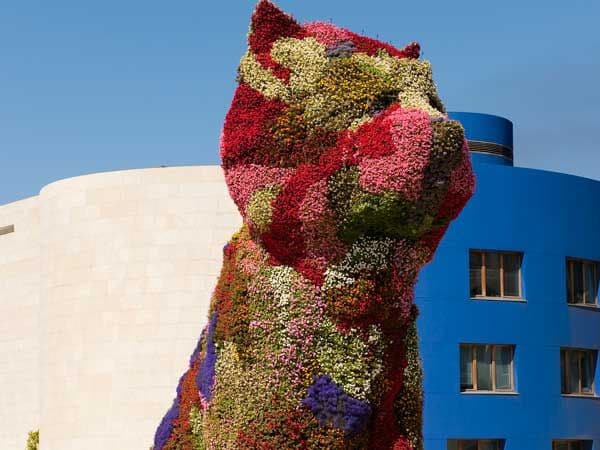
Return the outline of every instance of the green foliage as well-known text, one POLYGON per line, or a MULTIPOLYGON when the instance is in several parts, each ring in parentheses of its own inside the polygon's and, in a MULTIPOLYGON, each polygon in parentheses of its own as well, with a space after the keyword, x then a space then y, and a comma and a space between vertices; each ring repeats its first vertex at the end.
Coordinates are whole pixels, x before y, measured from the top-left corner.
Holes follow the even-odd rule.
POLYGON ((330 205, 341 221, 339 236, 344 242, 353 243, 361 236, 400 239, 409 239, 416 240, 433 227, 433 217, 427 213, 427 209, 416 203, 407 200, 398 193, 388 192, 381 194, 372 194, 364 191, 359 184, 359 172, 357 167, 339 170, 330 180, 328 197, 330 205))
POLYGON ((324 75, 317 84, 317 95, 306 100, 304 118, 313 126, 319 126, 332 130, 340 130, 350 127, 354 121, 364 116, 369 116, 374 110, 387 106, 386 102, 392 101, 398 98, 399 91, 388 75, 371 64, 352 58, 336 58, 331 61, 324 75))
POLYGON ((422 418, 423 391, 422 387, 423 381, 423 370, 418 348, 418 338, 416 326, 413 322, 408 329, 405 341, 406 350, 407 366, 404 371, 404 386, 402 391, 396 402, 395 407, 396 414, 399 424, 412 446, 414 450, 423 450, 423 437, 421 428, 422 418))
POLYGON ((361 236, 416 239, 431 228, 433 218, 429 216, 413 202, 406 201, 402 196, 396 193, 387 192, 382 194, 373 194, 361 192, 353 196, 348 216, 340 233, 340 238, 346 242, 353 242, 361 236))
POLYGON ((39 430, 34 430, 36 431, 31 431, 29 432, 27 441, 26 450, 38 450, 39 448, 39 430))
POLYGON ((327 194, 329 204, 332 210, 339 216, 343 215, 350 207, 353 195, 355 191, 359 190, 359 177, 360 175, 358 167, 345 167, 333 174, 329 180, 327 194))
POLYGON ((193 450, 205 450, 205 445, 203 437, 202 428, 203 422, 202 413, 197 407, 192 407, 189 418, 191 429, 192 434, 192 438, 193 450))
POLYGON ((270 186, 263 189, 257 190, 252 196, 247 207, 247 216, 257 230, 257 231, 261 233, 267 230, 272 220, 272 208, 271 203, 277 196, 281 190, 279 186, 270 186))

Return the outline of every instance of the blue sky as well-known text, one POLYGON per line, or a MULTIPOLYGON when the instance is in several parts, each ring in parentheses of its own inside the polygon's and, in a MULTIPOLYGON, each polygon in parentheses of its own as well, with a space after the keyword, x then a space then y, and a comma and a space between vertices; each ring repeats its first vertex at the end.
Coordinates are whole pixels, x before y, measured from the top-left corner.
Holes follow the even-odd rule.
MULTIPOLYGON (((235 87, 236 68, 244 49, 249 16, 255 3, 249 0, 194 1, 190 0, 17 0, 0 2, 0 204, 37 194, 42 186, 58 179, 93 172, 165 165, 217 164, 220 128, 235 87)), ((597 30, 600 4, 597 0, 508 0, 492 2, 478 0, 426 1, 278 0, 279 5, 302 21, 324 19, 400 46, 415 39, 422 44, 424 58, 431 60, 440 93, 449 110, 475 111, 503 115, 515 122, 516 165, 560 171, 600 179, 600 146, 597 136, 600 119, 600 34, 597 30)))

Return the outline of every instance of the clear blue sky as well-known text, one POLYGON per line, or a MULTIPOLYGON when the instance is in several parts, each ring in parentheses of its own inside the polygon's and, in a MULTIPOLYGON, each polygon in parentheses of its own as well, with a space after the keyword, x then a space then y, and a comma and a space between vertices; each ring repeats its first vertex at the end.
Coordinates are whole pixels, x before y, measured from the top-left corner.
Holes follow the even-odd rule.
MULTIPOLYGON (((3 0, 0 9, 0 204, 37 194, 42 186, 58 179, 94 172, 132 168, 217 163, 220 128, 234 89, 237 64, 245 48, 248 19, 255 2, 250 0, 101 0, 3 0)), ((302 21, 322 19, 401 45, 413 40, 420 41, 426 58, 431 60, 441 96, 449 110, 479 111, 506 116, 515 122, 516 164, 600 178, 600 113, 600 37, 599 28, 600 4, 597 0, 506 0, 502 1, 462 0, 446 1, 354 0, 278 0, 278 4, 302 21)))

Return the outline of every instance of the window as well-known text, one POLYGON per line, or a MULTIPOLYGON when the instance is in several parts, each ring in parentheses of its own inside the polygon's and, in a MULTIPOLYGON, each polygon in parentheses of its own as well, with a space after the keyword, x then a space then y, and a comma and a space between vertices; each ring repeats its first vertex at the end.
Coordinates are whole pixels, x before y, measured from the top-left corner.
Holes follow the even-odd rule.
POLYGON ((448 450, 502 450, 504 446, 504 441, 496 439, 479 439, 475 440, 449 440, 447 446, 448 450))
POLYGON ((8 226, 4 226, 0 227, 0 235, 2 235, 12 233, 14 232, 14 225, 10 225, 8 226))
POLYGON ((504 345, 492 345, 462 344, 460 348, 460 386, 461 392, 479 391, 500 392, 510 392, 514 391, 513 361, 514 346, 504 345))
POLYGON ((563 394, 582 395, 594 395, 594 379, 596 356, 596 351, 592 350, 572 349, 561 349, 561 389, 563 394))
POLYGON ((521 268, 522 254, 513 252, 499 252, 472 250, 470 253, 470 289, 471 297, 497 298, 522 298, 521 268))
POLYGON ((591 441, 575 440, 554 440, 553 443, 553 450, 588 450, 591 446, 591 441))
POLYGON ((578 305, 584 305, 597 306, 598 282, 598 263, 593 261, 589 261, 573 259, 567 259, 567 283, 568 303, 578 305))

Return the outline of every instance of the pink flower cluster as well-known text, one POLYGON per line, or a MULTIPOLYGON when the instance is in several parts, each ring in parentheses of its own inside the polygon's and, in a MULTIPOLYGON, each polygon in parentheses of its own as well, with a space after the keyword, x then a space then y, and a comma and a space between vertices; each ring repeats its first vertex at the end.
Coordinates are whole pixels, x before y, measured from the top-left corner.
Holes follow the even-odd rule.
POLYGON ((304 25, 305 30, 308 35, 316 38, 321 43, 328 47, 333 47, 341 42, 349 40, 352 35, 349 31, 324 22, 312 22, 304 25))
POLYGON ((387 191, 391 191, 403 194, 407 199, 416 200, 421 191, 425 170, 428 164, 432 138, 432 131, 428 114, 423 111, 414 109, 396 109, 384 120, 384 126, 389 127, 392 137, 393 151, 391 155, 374 158, 366 158, 359 163, 360 173, 360 184, 365 191, 377 194, 387 191))
POLYGON ((282 168, 251 164, 245 165, 238 165, 226 171, 226 180, 231 197, 238 206, 242 215, 245 215, 245 209, 252 195, 258 190, 269 186, 280 185, 284 184, 294 172, 294 168, 282 168))

